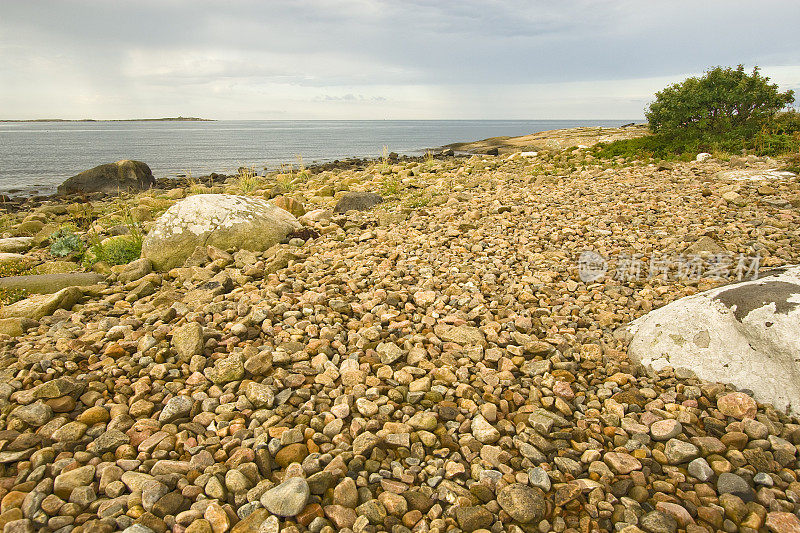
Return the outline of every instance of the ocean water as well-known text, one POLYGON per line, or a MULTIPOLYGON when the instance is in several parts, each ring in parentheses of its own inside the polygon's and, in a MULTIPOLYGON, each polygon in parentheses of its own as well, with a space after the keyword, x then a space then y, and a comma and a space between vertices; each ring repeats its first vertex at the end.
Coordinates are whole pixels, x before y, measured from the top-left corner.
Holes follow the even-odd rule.
POLYGON ((94 166, 123 159, 134 159, 146 162, 157 178, 173 177, 190 172, 196 177, 214 172, 230 175, 240 166, 254 166, 257 170, 279 168, 281 164, 297 164, 299 157, 306 164, 356 157, 380 157, 384 148, 405 155, 421 155, 427 149, 455 142, 471 141, 498 136, 515 136, 555 129, 583 126, 617 127, 631 120, 437 120, 433 121, 238 121, 182 122, 177 121, 0 123, 0 192, 17 195, 50 194, 67 178, 94 166))

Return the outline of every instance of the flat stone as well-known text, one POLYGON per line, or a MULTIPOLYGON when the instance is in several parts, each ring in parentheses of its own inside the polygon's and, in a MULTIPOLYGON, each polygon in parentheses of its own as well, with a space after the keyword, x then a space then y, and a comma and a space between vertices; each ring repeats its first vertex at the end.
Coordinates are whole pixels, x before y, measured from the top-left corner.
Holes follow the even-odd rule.
POLYGON ((633 471, 642 469, 642 465, 640 461, 631 455, 617 452, 608 452, 603 456, 603 460, 615 473, 622 475, 628 474, 633 471))
POLYGON ((472 435, 480 442, 484 444, 491 444, 498 441, 500 438, 500 432, 485 419, 482 415, 478 414, 472 419, 471 428, 472 435))
POLYGON ((683 430, 682 425, 677 420, 671 419, 667 419, 655 422, 650 427, 650 432, 653 439, 657 441, 666 441, 678 436, 683 430))
POLYGON ((732 473, 724 472, 719 475, 716 485, 718 494, 732 494, 747 502, 754 500, 754 492, 746 480, 732 473))
POLYGON ((261 498, 261 502, 268 511, 275 515, 283 517, 293 517, 300 513, 306 505, 310 496, 310 492, 308 484, 303 478, 296 477, 292 477, 275 487, 265 492, 261 498))
POLYGON ((105 276, 92 272, 76 272, 74 273, 62 273, 14 276, 0 278, 0 289, 13 290, 23 290, 30 294, 52 294, 68 287, 77 287, 94 285, 104 280, 105 276))
POLYGON ((468 532, 473 532, 480 529, 489 529, 494 521, 494 516, 484 506, 470 506, 466 507, 457 507, 455 511, 455 518, 461 530, 468 532))
POLYGON ((740 420, 746 418, 754 418, 757 410, 757 405, 753 398, 744 393, 739 392, 735 392, 721 396, 717 398, 717 407, 723 415, 733 417, 740 420))
POLYGON ((689 474, 702 482, 706 482, 713 477, 714 471, 704 458, 696 458, 690 462, 687 468, 689 474))
POLYGON ((0 309, 0 319, 5 319, 14 317, 38 320, 46 316, 52 315, 57 309, 70 309, 78 303, 83 297, 82 291, 76 287, 68 287, 51 294, 35 295, 12 304, 4 306, 0 309))
POLYGON ((545 515, 547 508, 546 501, 544 495, 540 489, 530 487, 518 483, 514 483, 503 488, 497 495, 497 503, 516 521, 524 524, 541 520, 545 515))
POLYGON ((367 455, 373 448, 379 444, 381 439, 371 432, 363 432, 354 439, 352 445, 352 450, 355 455, 367 455))
POLYGON ((668 441, 665 447, 664 452, 670 464, 675 465, 685 463, 699 457, 700 451, 696 446, 690 443, 673 438, 668 441))
POLYGON ((163 424, 172 422, 176 420, 189 417, 194 402, 190 397, 184 396, 175 396, 168 401, 158 418, 159 422, 163 424))
POLYGON ((95 467, 91 465, 87 465, 59 474, 54 481, 54 493, 63 499, 67 500, 72 492, 77 487, 84 486, 89 484, 93 481, 95 474, 95 467))
POLYGON ((204 347, 204 337, 203 328, 198 322, 190 322, 172 331, 171 345, 181 360, 188 362, 193 355, 202 355, 204 347))
POLYGON ((359 211, 367 210, 384 201, 380 195, 370 192, 351 191, 344 194, 339 200, 335 206, 333 212, 336 213, 345 213, 352 210, 359 211))
POLYGON ((676 533, 678 529, 677 521, 670 515, 657 509, 643 516, 639 521, 639 526, 645 531, 649 533, 676 533))
POLYGON ((484 346, 486 342, 484 333, 479 329, 475 327, 465 326, 453 326, 441 325, 434 328, 434 333, 445 342, 453 342, 462 345, 475 345, 484 346))
POLYGON ((787 512, 780 512, 775 511, 767 513, 765 524, 773 533, 800 533, 800 520, 795 514, 787 512))

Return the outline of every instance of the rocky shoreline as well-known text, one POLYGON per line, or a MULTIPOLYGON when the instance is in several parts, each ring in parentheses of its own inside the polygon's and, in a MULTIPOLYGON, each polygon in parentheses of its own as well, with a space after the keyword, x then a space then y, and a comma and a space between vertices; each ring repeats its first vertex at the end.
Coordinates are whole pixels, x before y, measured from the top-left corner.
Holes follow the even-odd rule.
POLYGON ((657 255, 758 255, 764 268, 800 264, 800 181, 792 174, 768 174, 779 162, 751 157, 669 164, 596 160, 584 149, 375 162, 246 180, 232 177, 168 188, 162 183, 142 193, 90 200, 33 198, 4 213, 1 247, 4 268, 24 262, 31 272, 92 271, 101 281, 48 289, 0 309, 0 522, 4 531, 161 533, 391 531, 591 532, 799 531, 800 420, 729 385, 703 381, 684 369, 649 370, 630 360, 624 326, 658 307, 736 279, 735 273, 685 279, 672 275, 615 277, 621 257, 640 256, 645 266, 657 255), (110 239, 127 234, 119 212, 125 210, 150 234, 162 214, 188 196, 223 193, 268 199, 295 215, 304 228, 268 249, 255 251, 200 247, 180 266, 159 272, 147 258, 116 266, 50 256, 51 235, 65 224, 75 224, 78 237, 110 239), (587 248, 610 260, 607 275, 584 282, 578 260, 587 248), (365 209, 334 208, 352 192, 378 193, 383 201, 365 209))

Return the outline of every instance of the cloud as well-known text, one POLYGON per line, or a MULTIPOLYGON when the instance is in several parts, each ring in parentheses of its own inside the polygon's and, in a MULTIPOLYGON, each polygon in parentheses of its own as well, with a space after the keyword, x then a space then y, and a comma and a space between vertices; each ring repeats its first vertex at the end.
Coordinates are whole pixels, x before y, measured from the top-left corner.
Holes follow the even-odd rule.
POLYGON ((368 118, 462 118, 486 115, 531 118, 558 113, 627 118, 639 117, 658 80, 677 80, 715 65, 758 64, 783 87, 799 86, 800 40, 795 21, 800 19, 800 3, 793 0, 764 0, 756 8, 747 0, 688 0, 548 1, 464 0, 454 3, 426 0, 399 2, 371 0, 228 0, 142 0, 135 2, 109 2, 102 0, 42 0, 35 2, 5 2, 0 8, 0 102, 18 118, 44 115, 113 117, 189 113, 222 118, 356 118, 373 112, 368 118))

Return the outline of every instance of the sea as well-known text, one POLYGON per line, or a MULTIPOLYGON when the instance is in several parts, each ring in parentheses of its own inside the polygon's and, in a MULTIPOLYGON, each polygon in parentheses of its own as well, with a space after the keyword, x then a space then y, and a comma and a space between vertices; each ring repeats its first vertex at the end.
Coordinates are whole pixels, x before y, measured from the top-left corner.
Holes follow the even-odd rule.
POLYGON ((389 152, 407 155, 423 155, 428 150, 452 143, 473 141, 498 136, 519 136, 548 130, 586 126, 617 127, 634 121, 628 120, 421 120, 319 121, 101 121, 79 122, 0 122, 0 193, 21 196, 53 193, 58 185, 71 176, 100 164, 126 159, 140 160, 148 164, 156 178, 207 175, 211 173, 230 174, 243 166, 256 168, 258 172, 275 170, 287 165, 309 165, 354 157, 375 158, 389 152))

